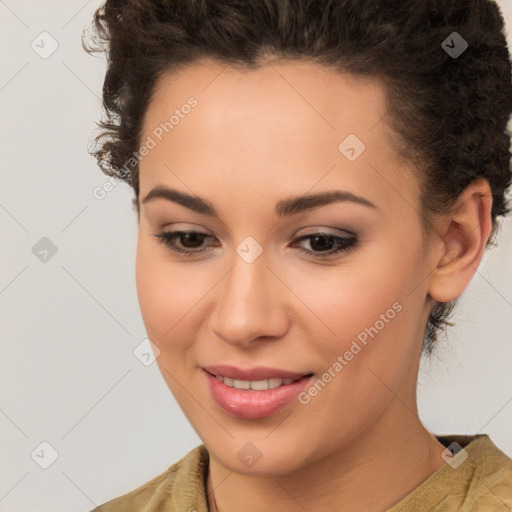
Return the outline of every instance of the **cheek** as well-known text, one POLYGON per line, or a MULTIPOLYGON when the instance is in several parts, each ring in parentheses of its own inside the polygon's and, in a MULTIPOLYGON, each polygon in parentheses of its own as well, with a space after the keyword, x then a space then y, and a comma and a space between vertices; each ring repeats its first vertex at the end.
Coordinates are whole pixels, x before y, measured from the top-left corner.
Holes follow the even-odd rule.
MULTIPOLYGON (((348 364, 342 371, 350 380, 357 379, 361 390, 367 384, 369 393, 375 384, 375 377, 369 369, 396 383, 408 372, 409 363, 418 348, 418 326, 422 312, 421 292, 411 296, 411 292, 418 283, 417 259, 421 257, 419 242, 399 251, 393 245, 375 244, 375 248, 359 255, 355 253, 337 268, 310 268, 308 272, 301 272, 300 279, 295 279, 297 295, 303 298, 308 307, 316 316, 309 314, 309 330, 318 334, 312 350, 321 355, 325 365, 329 367, 342 355, 348 364)), ((345 380, 339 379, 339 385, 345 380)))
MULTIPOLYGON (((330 338, 329 334, 341 344, 346 343, 366 328, 374 325, 380 318, 381 313, 394 319, 396 311, 392 307, 395 302, 403 300, 407 287, 401 275, 395 275, 381 257, 379 265, 366 259, 358 261, 356 255, 346 266, 341 265, 337 268, 321 267, 311 267, 295 276, 294 292, 315 315, 309 315, 311 319, 316 318, 321 333, 330 338)), ((290 273, 288 281, 293 279, 290 273)))
POLYGON ((136 281, 137 293, 141 312, 146 329, 149 338, 160 346, 172 339, 182 339, 175 336, 182 320, 198 298, 201 291, 197 289, 197 283, 193 279, 188 280, 180 264, 172 263, 165 257, 165 250, 153 241, 144 239, 143 235, 139 235, 136 259, 136 281))

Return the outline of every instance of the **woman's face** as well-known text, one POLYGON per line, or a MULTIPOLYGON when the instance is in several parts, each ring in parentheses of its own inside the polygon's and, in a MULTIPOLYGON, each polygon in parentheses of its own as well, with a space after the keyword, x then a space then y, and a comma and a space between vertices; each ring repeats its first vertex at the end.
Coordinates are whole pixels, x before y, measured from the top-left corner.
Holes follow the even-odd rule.
POLYGON ((254 70, 239 70, 206 60, 160 78, 146 116, 140 142, 148 148, 140 163, 140 218, 136 268, 138 297, 148 337, 159 348, 158 367, 181 408, 215 459, 236 472, 286 474, 335 452, 349 454, 352 449, 372 451, 372 445, 414 417, 417 370, 429 307, 427 277, 434 266, 434 242, 425 249, 420 220, 420 193, 416 177, 395 152, 387 126, 384 91, 380 83, 335 73, 311 64, 283 61, 254 70), (145 200, 156 187, 174 191, 145 200), (166 240, 154 235, 196 231, 166 240), (285 376, 302 379, 290 385, 285 376), (172 247, 191 253, 187 256, 173 251, 172 247), (230 377, 223 382, 210 374, 230 377))

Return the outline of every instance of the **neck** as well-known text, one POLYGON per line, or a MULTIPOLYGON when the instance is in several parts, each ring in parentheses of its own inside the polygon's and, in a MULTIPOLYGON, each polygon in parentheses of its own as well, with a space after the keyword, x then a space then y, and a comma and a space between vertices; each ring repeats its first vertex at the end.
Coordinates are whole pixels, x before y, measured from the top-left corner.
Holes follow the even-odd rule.
POLYGON ((278 508, 281 512, 347 510, 352 512, 385 511, 398 502, 445 464, 441 456, 444 448, 423 426, 414 412, 398 402, 397 408, 401 410, 400 417, 392 414, 382 419, 365 432, 339 449, 314 463, 283 476, 257 476, 232 472, 210 454, 210 460, 207 490, 209 510, 215 512, 262 512, 278 508))

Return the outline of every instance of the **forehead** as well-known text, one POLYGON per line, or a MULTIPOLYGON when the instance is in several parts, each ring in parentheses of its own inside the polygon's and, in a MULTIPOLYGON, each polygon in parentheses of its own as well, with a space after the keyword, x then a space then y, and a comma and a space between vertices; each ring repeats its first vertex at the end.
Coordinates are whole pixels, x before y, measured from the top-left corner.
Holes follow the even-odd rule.
POLYGON ((205 59, 163 75, 157 83, 143 123, 141 143, 148 137, 155 139, 156 145, 140 163, 141 187, 147 190, 158 182, 174 180, 177 173, 186 176, 187 182, 205 190, 218 185, 218 180, 227 179, 239 193, 243 184, 263 188, 289 184, 289 193, 305 193, 304 186, 312 186, 320 180, 327 187, 343 185, 357 193, 386 194, 380 173, 403 174, 404 168, 393 145, 394 139, 384 120, 386 116, 386 90, 376 78, 357 77, 305 61, 275 61, 255 69, 237 67, 216 61, 205 59), (344 151, 355 147, 357 159, 351 160, 344 151), (185 108, 191 97, 196 103, 193 108, 185 108), (170 127, 168 122, 173 113, 175 119, 170 127), (169 168, 177 171, 170 177, 169 168))
MULTIPOLYGON (((279 60, 253 68, 232 65, 209 59, 202 59, 176 70, 164 73, 156 85, 146 116, 146 130, 159 120, 159 114, 163 111, 170 112, 193 95, 201 103, 202 121, 209 119, 208 127, 217 128, 215 123, 224 124, 228 121, 245 123, 247 113, 259 113, 257 120, 288 121, 293 122, 299 119, 312 123, 314 127, 334 131, 352 125, 353 130, 367 131, 386 114, 386 97, 384 87, 378 79, 373 77, 359 77, 351 74, 337 72, 333 69, 303 60, 279 60)), ((265 131, 269 133, 271 126, 267 125, 265 131)))

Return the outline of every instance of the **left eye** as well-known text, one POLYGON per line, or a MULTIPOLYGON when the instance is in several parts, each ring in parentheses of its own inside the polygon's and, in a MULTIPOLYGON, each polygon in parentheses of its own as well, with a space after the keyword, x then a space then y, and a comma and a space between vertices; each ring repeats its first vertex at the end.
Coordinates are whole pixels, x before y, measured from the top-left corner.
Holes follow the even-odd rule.
POLYGON ((316 232, 298 238, 292 245, 293 246, 300 242, 307 241, 312 250, 301 248, 298 249, 302 252, 317 258, 326 258, 341 252, 347 252, 355 248, 358 242, 357 238, 353 235, 346 237, 339 236, 322 232, 316 232))
MULTIPOLYGON (((341 252, 347 252, 357 246, 357 238, 353 235, 346 237, 337 236, 332 234, 321 232, 315 232, 298 238, 289 246, 294 247, 306 241, 312 249, 306 249, 303 247, 299 247, 300 251, 310 256, 317 258, 325 258, 341 252)), ((202 247, 203 242, 214 237, 205 233, 196 231, 176 231, 174 232, 164 232, 154 234, 158 241, 165 244, 171 251, 184 256, 189 256, 206 252, 208 248, 202 247), (176 244, 178 240, 181 247, 176 244)), ((218 246, 221 244, 217 243, 213 246, 218 246)))

